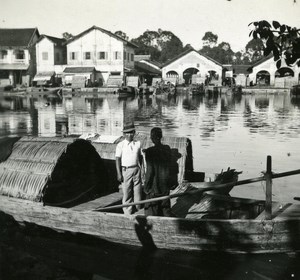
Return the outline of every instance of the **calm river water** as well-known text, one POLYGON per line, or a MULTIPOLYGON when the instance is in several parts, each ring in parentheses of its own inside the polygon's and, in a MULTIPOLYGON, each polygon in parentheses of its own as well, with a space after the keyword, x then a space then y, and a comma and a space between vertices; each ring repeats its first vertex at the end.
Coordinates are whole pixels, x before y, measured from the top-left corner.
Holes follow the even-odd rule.
MULTIPOLYGON (((226 95, 208 96, 191 96, 183 91, 174 97, 151 96, 126 99, 119 99, 117 95, 111 94, 91 94, 90 97, 76 96, 64 97, 63 100, 42 98, 16 97, 5 97, 0 94, 0 136, 21 135, 59 136, 63 134, 76 135, 91 133, 121 135, 122 128, 124 119, 134 120, 138 133, 149 133, 152 127, 157 126, 161 127, 165 136, 186 136, 192 140, 195 171, 204 171, 207 179, 217 173, 230 167, 243 172, 238 179, 246 179, 260 176, 262 171, 266 170, 266 155, 272 155, 272 166, 274 172, 283 172, 300 168, 300 99, 292 99, 289 94, 277 94, 267 95, 263 94, 235 96, 226 95)), ((276 278, 271 258, 267 256, 253 259, 254 264, 247 259, 243 264, 237 262, 238 267, 231 274, 221 277, 214 278, 216 266, 222 267, 222 263, 218 263, 215 259, 208 264, 207 269, 211 269, 211 278, 197 271, 190 279, 297 279, 289 265, 295 259, 288 256, 272 259, 277 261, 278 272, 276 278), (248 265, 258 274, 250 274, 248 265), (239 275, 233 275, 237 269, 239 275)), ((294 202, 293 197, 300 196, 299 175, 276 179, 273 183, 273 199, 289 202, 294 202)), ((265 187, 263 182, 249 185, 238 186, 232 191, 231 195, 253 198, 264 198, 265 187)), ((159 279, 170 279, 167 272, 164 277, 159 279)), ((140 279, 158 279, 148 276, 140 279)))
MULTIPOLYGON (((300 168, 300 99, 292 99, 289 94, 255 95, 244 95, 237 97, 225 95, 210 97, 190 96, 183 91, 175 97, 170 98, 159 96, 129 99, 119 99, 117 95, 111 94, 96 94, 92 97, 66 97, 61 100, 56 99, 13 97, 0 97, 0 136, 11 135, 25 135, 58 136, 64 133, 79 135, 90 133, 122 135, 123 120, 134 120, 138 132, 148 134, 152 127, 157 126, 161 127, 165 136, 185 136, 192 140, 195 171, 205 172, 207 179, 215 174, 230 167, 243 172, 239 178, 244 179, 260 176, 262 171, 266 169, 266 155, 272 155, 272 166, 274 172, 283 172, 300 168)), ((300 196, 300 189, 297 184, 300 177, 298 175, 274 180, 274 200, 292 201, 294 196, 300 196)), ((240 195, 253 198, 264 198, 264 183, 236 187, 232 192, 233 195, 240 195)))

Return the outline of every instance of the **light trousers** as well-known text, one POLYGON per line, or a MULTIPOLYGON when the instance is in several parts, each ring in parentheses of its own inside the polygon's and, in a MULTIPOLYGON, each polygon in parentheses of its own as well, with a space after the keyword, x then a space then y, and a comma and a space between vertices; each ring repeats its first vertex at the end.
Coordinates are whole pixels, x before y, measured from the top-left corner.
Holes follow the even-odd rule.
MULTIPOLYGON (((122 203, 125 204, 140 201, 142 196, 141 191, 141 174, 140 167, 136 166, 138 167, 130 168, 122 168, 123 181, 122 186, 123 196, 122 203)), ((137 205, 134 207, 135 206, 124 207, 123 210, 124 214, 130 215, 133 214, 135 208, 137 210, 141 209, 141 205, 137 205)))

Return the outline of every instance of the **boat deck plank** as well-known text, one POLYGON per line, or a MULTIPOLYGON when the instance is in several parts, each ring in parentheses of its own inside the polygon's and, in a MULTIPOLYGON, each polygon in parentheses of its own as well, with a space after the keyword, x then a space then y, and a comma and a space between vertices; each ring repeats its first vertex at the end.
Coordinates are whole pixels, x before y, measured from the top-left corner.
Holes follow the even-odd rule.
POLYGON ((203 196, 202 200, 201 198, 201 203, 195 203, 189 208, 187 214, 186 212, 185 218, 200 219, 204 217, 206 215, 215 211, 214 203, 211 197, 209 196, 203 196))
POLYGON ((299 218, 300 216, 300 204, 294 204, 288 203, 288 207, 285 208, 284 211, 282 211, 278 214, 276 218, 299 218))
POLYGON ((141 209, 134 213, 136 215, 145 215, 144 208, 141 209))
MULTIPOLYGON (((281 215, 281 213, 285 212, 291 205, 290 203, 283 204, 278 202, 273 202, 272 205, 272 219, 273 219, 281 215)), ((264 220, 266 216, 266 212, 264 209, 256 218, 256 220, 264 220)))
POLYGON ((85 203, 83 203, 72 208, 72 210, 79 211, 91 211, 97 209, 95 208, 110 206, 118 203, 121 202, 122 198, 122 192, 115 192, 110 194, 96 199, 85 203))

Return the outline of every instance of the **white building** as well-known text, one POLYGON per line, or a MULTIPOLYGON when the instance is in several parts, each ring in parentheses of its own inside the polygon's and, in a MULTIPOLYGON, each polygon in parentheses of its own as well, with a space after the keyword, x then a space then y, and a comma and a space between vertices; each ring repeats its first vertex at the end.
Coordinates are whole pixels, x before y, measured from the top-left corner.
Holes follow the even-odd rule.
POLYGON ((77 35, 67 42, 67 63, 68 69, 64 69, 64 77, 67 84, 75 76, 82 76, 86 78, 88 83, 106 84, 108 81, 110 76, 119 76, 123 78, 126 73, 131 72, 134 68, 134 53, 137 46, 126 40, 104 29, 94 26, 77 35), (87 73, 87 69, 91 69, 91 73, 87 73), (95 69, 96 74, 92 73, 95 69), (82 67, 84 71, 80 71, 82 67))
POLYGON ((188 50, 168 61, 162 66, 162 79, 171 81, 174 83, 182 84, 183 83, 188 84, 192 82, 192 76, 196 74, 200 77, 209 78, 210 82, 216 85, 221 85, 222 81, 222 65, 214 60, 202 54, 191 48, 188 50))
POLYGON ((294 85, 299 84, 300 76, 300 67, 296 66, 296 62, 294 66, 287 66, 284 60, 281 61, 281 67, 278 69, 272 55, 270 55, 262 59, 251 66, 250 71, 251 69, 251 74, 249 74, 249 81, 251 84, 255 84, 275 87, 282 88, 289 88, 294 85))
POLYGON ((66 57, 66 50, 65 39, 58 38, 46 35, 42 35, 39 39, 36 44, 36 53, 37 73, 33 80, 34 84, 39 85, 44 85, 48 83, 54 84, 55 82, 60 83, 57 78, 61 78, 64 69, 67 62, 66 57))
POLYGON ((36 72, 36 64, 35 59, 36 57, 35 44, 39 37, 40 36, 37 28, 13 28, 9 29, 0 29, 0 87, 11 86, 25 85, 29 85, 36 72))

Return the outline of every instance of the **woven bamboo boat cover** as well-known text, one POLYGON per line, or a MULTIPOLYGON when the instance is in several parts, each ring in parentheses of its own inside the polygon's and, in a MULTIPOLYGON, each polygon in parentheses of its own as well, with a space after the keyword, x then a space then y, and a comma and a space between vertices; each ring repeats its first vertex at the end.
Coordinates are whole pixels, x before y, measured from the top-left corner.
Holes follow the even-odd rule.
MULTIPOLYGON (((4 161, 0 163, 0 194, 8 196, 41 202, 47 193, 51 188, 52 193, 60 188, 56 186, 62 185, 60 189, 64 188, 69 190, 69 195, 66 191, 60 196, 72 197, 71 191, 79 193, 94 187, 101 185, 102 190, 98 190, 98 194, 102 194, 112 192, 107 186, 111 188, 111 184, 107 181, 107 177, 113 177, 115 173, 114 161, 115 159, 115 149, 117 144, 122 138, 117 139, 115 143, 101 143, 72 138, 23 137, 13 145, 10 156, 4 161)), ((168 137, 162 139, 164 144, 168 144, 171 148, 177 160, 176 164, 178 180, 179 184, 184 180, 185 172, 193 170, 191 141, 188 138, 168 137)), ((136 139, 140 141, 143 149, 153 145, 148 136, 137 134, 136 139)))

